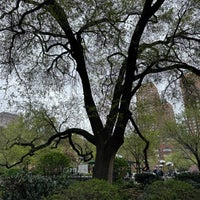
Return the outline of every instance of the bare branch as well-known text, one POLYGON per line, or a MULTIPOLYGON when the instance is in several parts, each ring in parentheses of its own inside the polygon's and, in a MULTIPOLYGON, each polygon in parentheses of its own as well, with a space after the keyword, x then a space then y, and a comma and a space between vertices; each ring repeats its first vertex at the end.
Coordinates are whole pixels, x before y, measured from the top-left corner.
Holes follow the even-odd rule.
POLYGON ((134 120, 133 119, 131 115, 133 114, 129 111, 128 110, 130 117, 131 118, 129 118, 132 124, 135 129, 135 130, 138 135, 145 143, 146 144, 144 150, 143 148, 144 158, 145 165, 144 170, 147 171, 149 170, 149 166, 147 153, 149 146, 149 141, 143 136, 134 120))
POLYGON ((8 12, 4 12, 0 17, 0 19, 3 19, 6 15, 10 15, 11 14, 20 7, 19 6, 19 5, 22 0, 17 0, 16 2, 16 6, 11 10, 8 12))
MULTIPOLYGON (((75 128, 69 129, 68 129, 63 132, 58 132, 52 136, 45 142, 36 146, 34 143, 37 139, 38 138, 34 138, 31 142, 17 142, 13 143, 10 147, 11 148, 14 146, 29 147, 31 147, 30 148, 27 153, 22 156, 19 161, 16 162, 12 164, 9 164, 8 162, 5 164, 0 163, 0 166, 4 166, 8 168, 14 167, 15 166, 23 162, 25 158, 29 157, 34 155, 34 153, 44 148, 49 146, 54 142, 56 142, 56 147, 60 141, 67 138, 69 139, 70 143, 74 149, 75 150, 79 153, 77 149, 77 147, 76 149, 73 142, 71 139, 71 135, 73 134, 77 134, 82 136, 92 143, 93 144, 95 144, 95 139, 93 135, 92 135, 88 132, 82 129, 75 128)), ((85 156, 85 160, 90 159, 93 157, 92 152, 91 150, 90 152, 88 152, 80 154, 80 155, 85 156)))
POLYGON ((91 21, 87 23, 83 26, 81 27, 77 33, 79 35, 85 31, 86 30, 90 28, 91 27, 99 25, 102 23, 107 22, 108 22, 110 21, 106 18, 101 18, 103 19, 94 20, 96 21, 91 21))
MULTIPOLYGON (((187 70, 197 75, 198 76, 200 76, 200 69, 199 69, 194 66, 184 63, 180 63, 174 62, 176 63, 168 66, 162 67, 160 66, 162 62, 162 60, 161 60, 159 61, 158 62, 159 64, 156 62, 151 63, 150 65, 146 67, 146 70, 145 70, 141 73, 135 76, 135 80, 138 80, 142 78, 148 74, 154 74, 158 73, 163 72, 174 70, 179 70, 179 71, 183 70, 187 70), (155 64, 155 68, 154 66, 155 64)), ((166 60, 163 60, 164 63, 166 63, 166 60)), ((172 63, 175 61, 171 61, 172 63)))
POLYGON ((72 138, 72 134, 70 134, 69 137, 69 142, 74 151, 76 152, 78 156, 82 158, 84 162, 86 162, 92 159, 93 157, 93 151, 86 151, 84 154, 82 147, 76 143, 73 142, 72 138))

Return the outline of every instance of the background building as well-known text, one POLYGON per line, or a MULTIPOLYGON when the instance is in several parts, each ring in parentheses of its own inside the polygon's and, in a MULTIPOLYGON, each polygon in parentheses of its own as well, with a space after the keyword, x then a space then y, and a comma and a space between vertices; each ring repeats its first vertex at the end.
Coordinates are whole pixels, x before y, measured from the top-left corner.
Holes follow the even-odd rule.
POLYGON ((187 126, 188 127, 190 128, 190 132, 192 132, 194 133, 200 130, 200 77, 197 76, 189 73, 182 77, 180 84, 183 98, 186 116, 186 120, 187 126))
POLYGON ((173 152, 173 147, 172 143, 171 138, 167 137, 167 135, 165 131, 165 126, 166 122, 173 121, 175 120, 173 108, 171 104, 165 100, 164 100, 160 98, 158 90, 155 85, 151 82, 150 82, 143 85, 142 86, 137 93, 136 99, 137 101, 137 119, 139 127, 141 131, 145 130, 154 131, 158 136, 158 145, 157 149, 158 155, 158 160, 164 160, 166 156, 173 152))
POLYGON ((0 115, 0 127, 5 127, 10 123, 17 119, 18 115, 6 112, 1 112, 0 115))
POLYGON ((200 77, 193 74, 185 74, 187 75, 183 76, 180 83, 181 87, 182 93, 184 104, 186 108, 188 107, 192 107, 197 106, 195 107, 200 107, 200 77))

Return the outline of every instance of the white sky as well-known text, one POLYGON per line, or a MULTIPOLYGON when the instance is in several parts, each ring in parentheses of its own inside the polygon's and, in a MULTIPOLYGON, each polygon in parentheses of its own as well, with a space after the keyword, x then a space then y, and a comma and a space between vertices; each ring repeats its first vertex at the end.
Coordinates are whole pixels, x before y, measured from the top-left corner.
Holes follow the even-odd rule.
MULTIPOLYGON (((15 86, 13 86, 12 88, 5 93, 5 91, 1 89, 0 90, 0 112, 16 112, 16 107, 14 106, 10 107, 7 102, 13 100, 12 98, 15 100, 19 97, 10 97, 12 89, 14 92, 15 86)), ((171 103, 174 109, 175 114, 179 114, 182 111, 183 107, 182 103, 182 99, 178 100, 172 99, 170 97, 166 97, 165 95, 166 100, 170 103, 171 103)), ((165 88, 165 84, 161 83, 160 84, 156 84, 157 87, 160 95, 160 97, 165 88)), ((50 99, 52 100, 51 104, 55 103, 56 101, 56 96, 54 95, 52 91, 51 90, 51 95, 50 99)))
MULTIPOLYGON (((174 111, 175 115, 178 114, 180 114, 183 110, 183 101, 180 95, 178 98, 179 99, 172 99, 172 98, 168 96, 168 97, 165 95, 166 100, 173 106, 174 111)), ((166 85, 162 83, 158 84, 156 84, 156 86, 158 89, 159 95, 161 96, 165 89, 166 85)))

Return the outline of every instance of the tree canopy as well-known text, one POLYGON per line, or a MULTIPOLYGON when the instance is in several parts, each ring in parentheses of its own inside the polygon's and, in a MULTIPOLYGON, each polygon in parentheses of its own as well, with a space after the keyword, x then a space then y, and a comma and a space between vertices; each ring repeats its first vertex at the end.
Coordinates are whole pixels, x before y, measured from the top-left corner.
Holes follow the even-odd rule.
MULTIPOLYGON (((130 119, 134 122, 134 117, 131 113, 135 95, 143 82, 148 79, 159 81, 165 79, 168 83, 173 83, 188 70, 200 76, 199 61, 200 22, 199 17, 200 2, 196 0, 142 0, 138 1, 132 0, 108 1, 96 0, 76 1, 56 0, 2 0, 0 7, 0 30, 1 38, 0 65, 1 77, 9 83, 11 79, 15 84, 15 92, 18 88, 17 95, 21 95, 22 101, 35 108, 41 105, 44 100, 48 101, 49 114, 56 116, 61 113, 67 125, 61 129, 51 124, 55 132, 53 136, 47 138, 47 143, 51 143, 55 138, 64 139, 74 133, 80 134, 96 146, 96 155, 94 177, 111 180, 114 158, 116 153, 123 142, 125 130, 130 119), (81 121, 86 125, 85 114, 88 120, 89 130, 79 126, 81 121)), ((31 151, 39 150, 42 146, 32 145, 31 151)), ((133 123, 137 131, 137 124, 133 123)), ((177 86, 172 84, 173 88, 177 86)))

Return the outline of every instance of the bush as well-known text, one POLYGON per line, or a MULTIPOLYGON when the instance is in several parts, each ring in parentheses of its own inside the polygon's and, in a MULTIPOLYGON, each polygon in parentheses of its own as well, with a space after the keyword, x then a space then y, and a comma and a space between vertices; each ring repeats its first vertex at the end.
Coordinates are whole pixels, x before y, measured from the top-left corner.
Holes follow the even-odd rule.
POLYGON ((135 174, 135 181, 138 183, 142 183, 140 184, 146 185, 151 183, 157 180, 160 180, 161 178, 153 174, 149 173, 142 173, 140 174, 135 174))
POLYGON ((199 199, 200 191, 194 188, 191 184, 180 181, 169 179, 170 180, 162 181, 156 181, 146 187, 143 194, 140 199, 143 200, 178 200, 182 199, 187 200, 197 200, 199 199))
POLYGON ((91 179, 91 180, 75 182, 74 183, 70 185, 68 189, 62 193, 57 195, 54 195, 49 199, 54 200, 79 200, 119 200, 121 199, 118 191, 118 187, 114 185, 112 185, 107 182, 103 180, 93 179, 91 179))
POLYGON ((11 168, 9 169, 5 169, 1 171, 1 173, 2 171, 1 176, 7 177, 12 176, 14 176, 18 174, 23 172, 24 171, 18 168, 11 168))
POLYGON ((55 184, 53 180, 50 178, 45 177, 40 175, 33 175, 29 173, 20 173, 14 176, 6 177, 5 177, 2 183, 2 199, 5 200, 37 200, 42 199, 42 198, 47 196, 52 193, 54 188, 55 188, 55 184))
POLYGON ((176 175, 175 179, 177 180, 184 181, 191 184, 197 188, 200 188, 200 174, 198 173, 183 173, 176 175))
POLYGON ((68 188, 70 184, 71 185, 74 181, 75 180, 69 179, 69 174, 68 172, 64 172, 58 176, 54 177, 54 182, 56 186, 56 191, 62 190, 68 188))
POLYGON ((130 184, 123 184, 125 185, 120 187, 120 192, 122 199, 126 200, 130 200, 137 199, 143 192, 143 187, 140 186, 142 185, 136 184, 133 182, 130 183, 128 180, 128 182, 125 182, 130 184))
POLYGON ((128 162, 123 158, 115 158, 114 165, 114 175, 113 173, 114 178, 113 176, 114 181, 116 181, 124 178, 127 173, 129 169, 128 162))
POLYGON ((58 175, 62 173, 64 169, 65 168, 69 166, 70 161, 64 154, 57 152, 51 152, 42 156, 39 160, 38 168, 43 171, 44 174, 47 175, 58 175))

